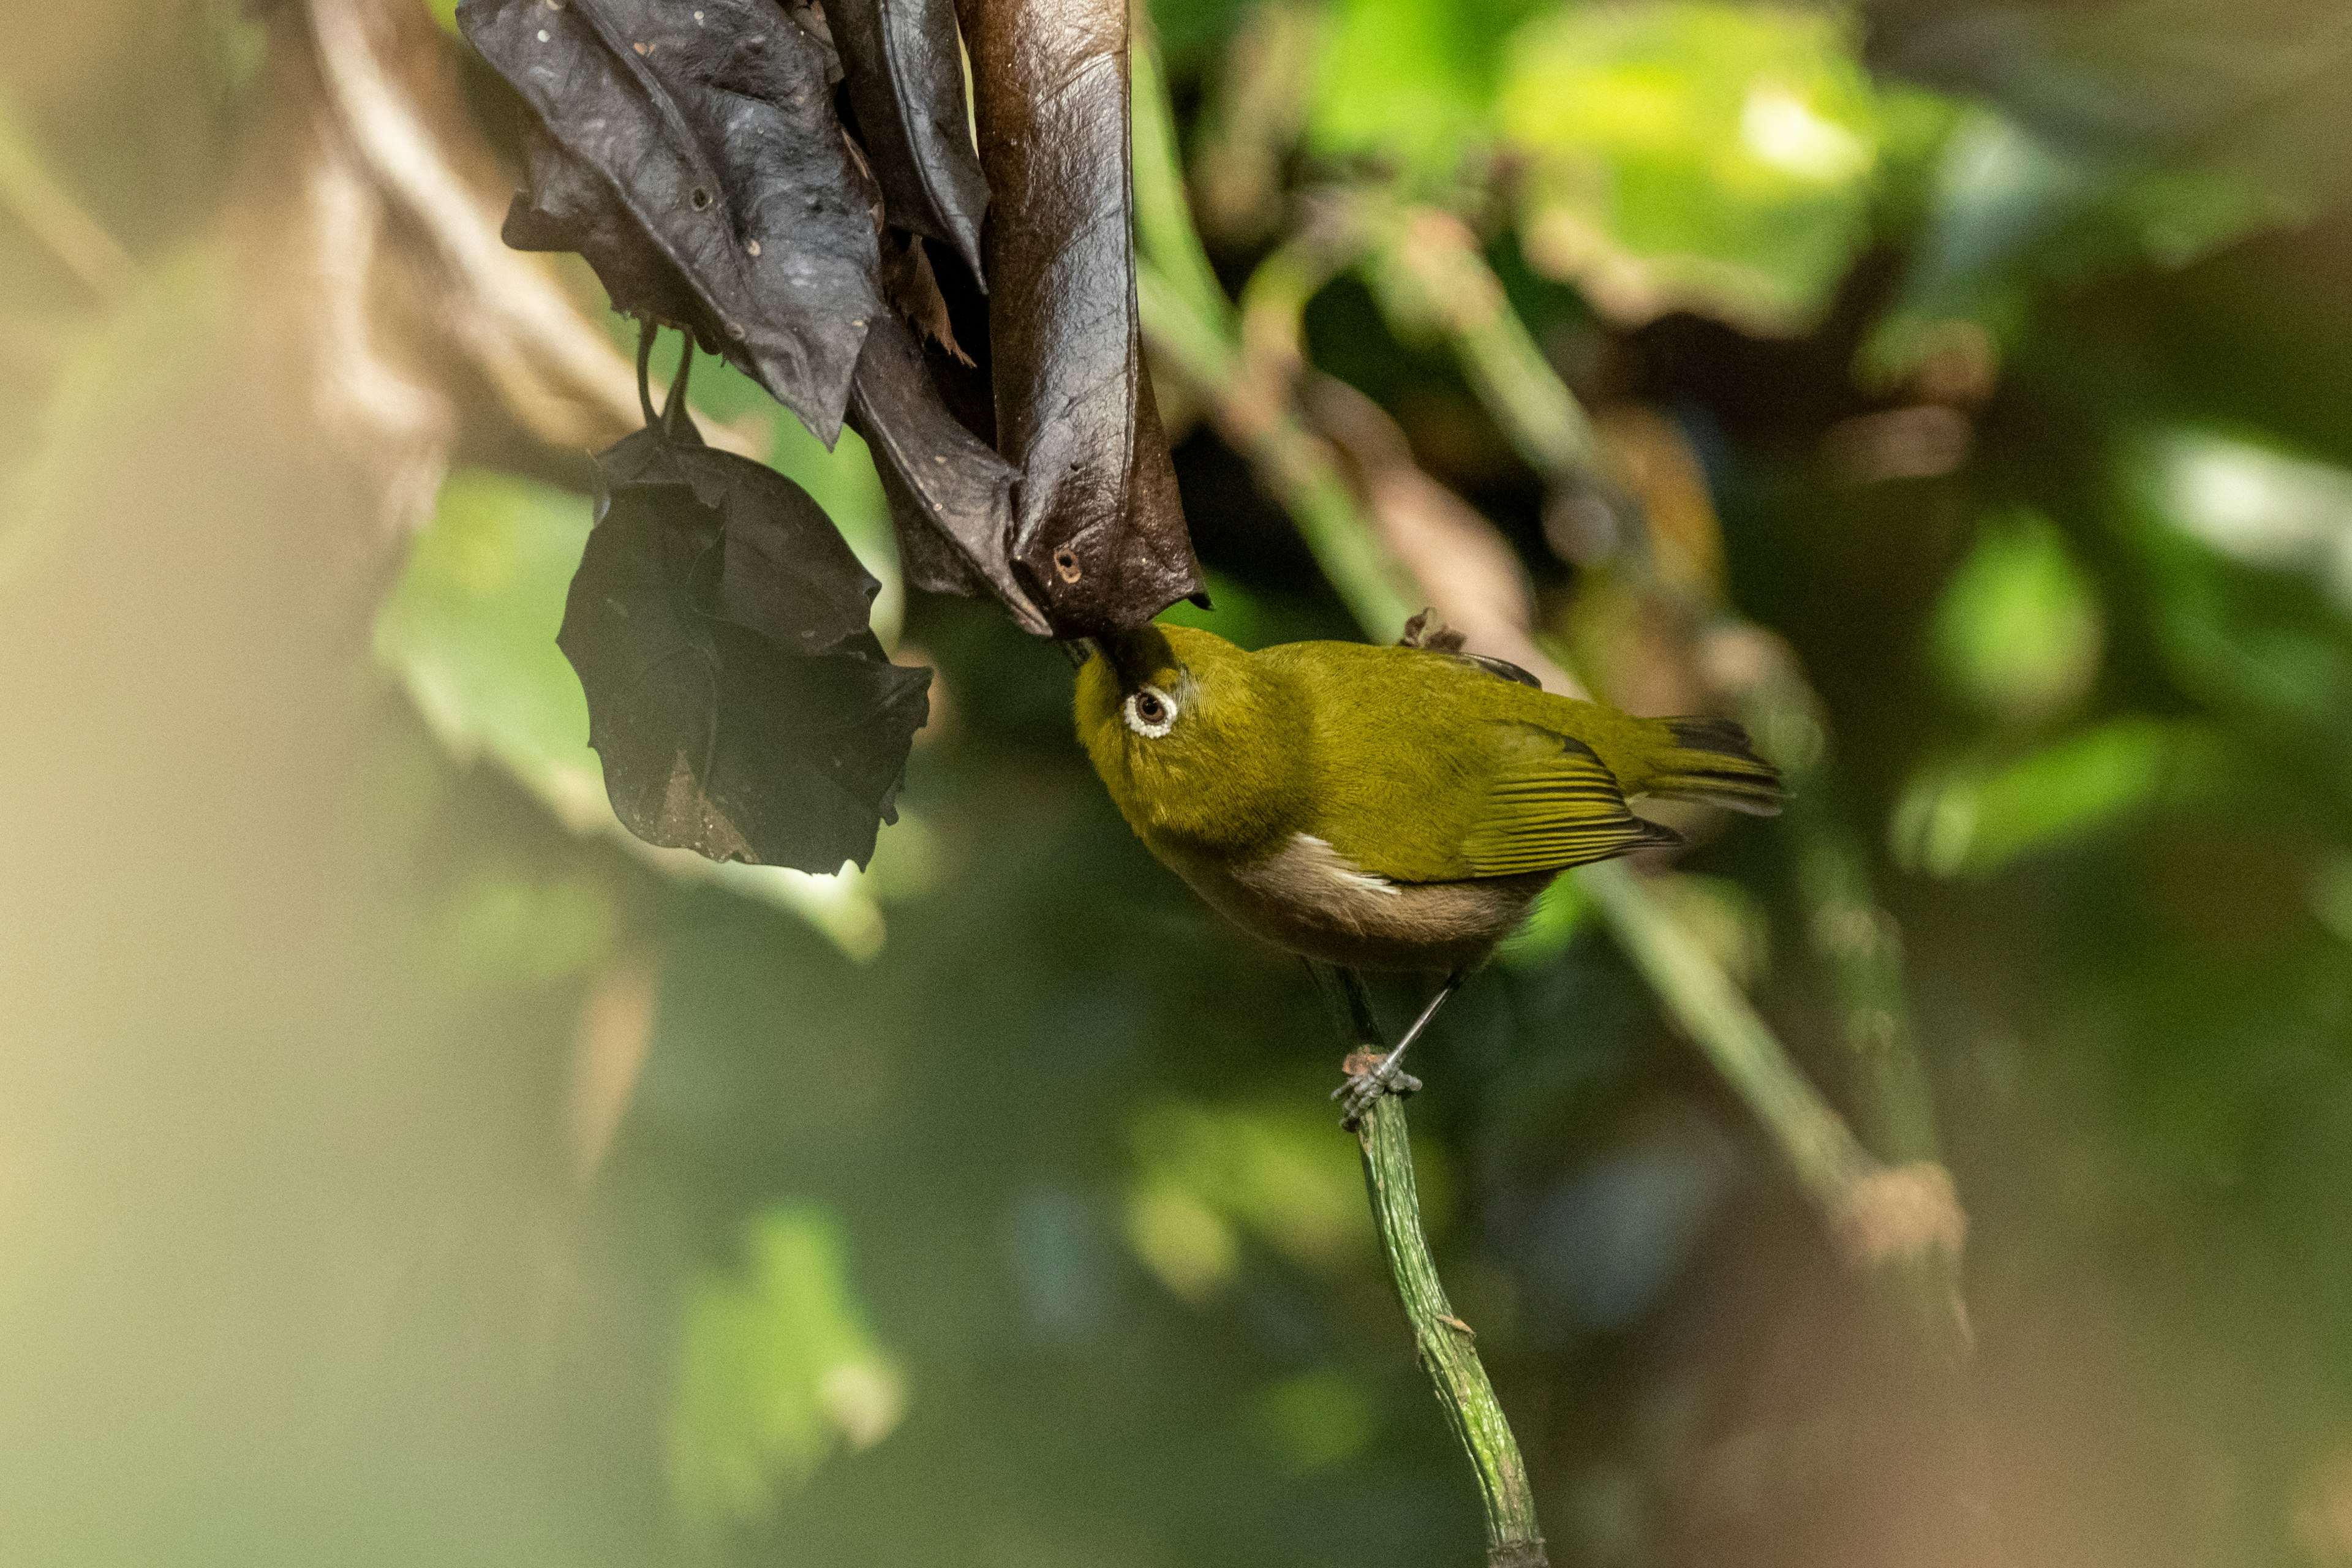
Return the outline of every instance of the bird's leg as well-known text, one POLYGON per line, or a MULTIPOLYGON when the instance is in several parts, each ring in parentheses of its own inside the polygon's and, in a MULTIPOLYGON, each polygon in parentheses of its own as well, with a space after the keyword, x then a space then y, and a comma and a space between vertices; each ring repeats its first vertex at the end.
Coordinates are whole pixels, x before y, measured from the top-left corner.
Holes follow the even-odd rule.
MULTIPOLYGON (((1381 1096, 1390 1093, 1411 1094, 1422 1087, 1418 1080, 1401 1071, 1400 1063, 1404 1053, 1423 1033, 1447 999, 1459 986, 1464 976, 1458 972, 1450 975, 1396 1045, 1374 1065, 1354 1073, 1330 1098, 1342 1100, 1343 1125, 1354 1125, 1381 1096)), ((1362 981, 1351 971, 1342 971, 1355 989, 1350 994, 1361 994, 1362 981)))

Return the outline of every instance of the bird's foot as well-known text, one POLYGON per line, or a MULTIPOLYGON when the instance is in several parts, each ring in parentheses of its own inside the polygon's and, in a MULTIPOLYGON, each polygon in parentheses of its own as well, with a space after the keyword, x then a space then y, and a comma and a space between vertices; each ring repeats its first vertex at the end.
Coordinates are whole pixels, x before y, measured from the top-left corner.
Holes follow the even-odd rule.
POLYGON ((1402 1070, 1398 1052, 1383 1053, 1368 1049, 1353 1053, 1344 1065, 1348 1079, 1329 1096, 1342 1104, 1342 1126, 1353 1131, 1381 1097, 1391 1094, 1403 1098, 1422 1089, 1422 1081, 1402 1070))

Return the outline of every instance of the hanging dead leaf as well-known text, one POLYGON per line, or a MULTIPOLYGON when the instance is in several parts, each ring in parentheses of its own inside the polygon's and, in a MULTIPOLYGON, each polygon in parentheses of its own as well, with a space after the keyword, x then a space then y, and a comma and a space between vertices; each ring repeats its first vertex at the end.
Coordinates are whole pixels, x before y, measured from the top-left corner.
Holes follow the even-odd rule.
POLYGON ((993 204, 984 242, 998 447, 1023 470, 1013 552, 1016 570, 1058 636, 1089 635, 1134 626, 1202 588, 1142 355, 1137 316, 1129 149, 1128 13, 1126 0, 960 0, 959 10, 972 63, 981 158, 993 204))
POLYGON ((914 733, 925 722, 930 671, 891 665, 867 623, 877 587, 813 500, 791 480, 759 464, 706 447, 676 402, 661 422, 600 454, 597 517, 569 595, 558 642, 581 679, 613 809, 632 833, 652 844, 689 848, 714 859, 785 866, 825 875, 870 858, 880 822, 896 820, 894 803, 914 733))
POLYGON ((925 591, 963 594, 990 593, 1001 600, 1025 630, 1043 635, 1053 628, 1013 570, 1009 553, 1014 529, 1013 496, 1020 474, 954 417, 927 374, 923 352, 909 329, 893 316, 877 322, 869 334, 855 389, 852 419, 875 453, 890 504, 908 581, 925 591))
POLYGON ((952 0, 829 0, 825 9, 839 52, 858 132, 883 193, 889 224, 952 247, 977 278, 982 273, 981 233, 989 193, 970 136, 961 49, 952 0))
POLYGON ((836 437, 867 326, 882 312, 871 184, 835 114, 831 89, 841 72, 830 41, 772 0, 698 0, 694 7, 641 0, 463 0, 457 17, 466 35, 521 95, 538 118, 528 142, 530 184, 508 216, 506 240, 520 249, 577 249, 597 271, 617 310, 684 328, 759 381, 829 446, 836 437))

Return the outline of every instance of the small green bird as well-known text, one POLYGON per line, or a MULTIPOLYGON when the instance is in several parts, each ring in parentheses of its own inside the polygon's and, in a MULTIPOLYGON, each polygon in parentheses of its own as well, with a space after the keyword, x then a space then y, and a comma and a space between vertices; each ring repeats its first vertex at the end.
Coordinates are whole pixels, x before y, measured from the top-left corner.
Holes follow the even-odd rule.
POLYGON ((1099 640, 1076 678, 1076 731, 1116 805, 1147 847, 1218 910, 1252 933, 1309 959, 1345 969, 1431 971, 1452 976, 1438 1001, 1522 921, 1536 895, 1564 869, 1680 838, 1628 809, 1630 795, 1697 799, 1762 816, 1778 812, 1781 780, 1737 724, 1718 718, 1643 719, 1542 690, 1534 678, 1501 661, 1430 647, 1306 641, 1248 653, 1209 631, 1151 626, 1099 640))

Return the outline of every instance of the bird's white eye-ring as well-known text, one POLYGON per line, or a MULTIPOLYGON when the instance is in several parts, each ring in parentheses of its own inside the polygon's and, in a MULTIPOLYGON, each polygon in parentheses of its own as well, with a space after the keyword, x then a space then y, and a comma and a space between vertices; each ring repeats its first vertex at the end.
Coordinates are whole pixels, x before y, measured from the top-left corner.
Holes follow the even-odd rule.
POLYGON ((1123 711, 1124 719, 1129 728, 1140 736, 1154 739, 1169 734, 1179 713, 1176 700, 1157 686, 1146 685, 1126 698, 1123 711))

